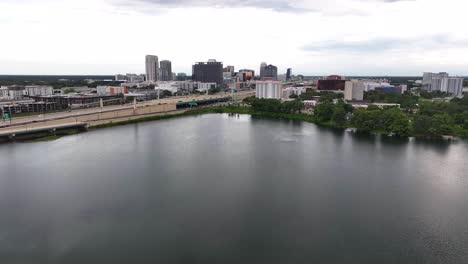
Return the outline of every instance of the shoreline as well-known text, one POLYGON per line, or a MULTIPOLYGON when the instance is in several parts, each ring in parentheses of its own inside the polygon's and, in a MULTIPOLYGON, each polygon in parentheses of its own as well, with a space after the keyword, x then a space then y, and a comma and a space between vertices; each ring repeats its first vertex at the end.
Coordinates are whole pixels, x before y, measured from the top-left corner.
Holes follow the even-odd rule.
MULTIPOLYGON (((91 131, 105 128, 109 128, 139 123, 170 119, 176 118, 209 114, 241 114, 279 119, 301 121, 314 124, 323 128, 329 128, 342 131, 343 132, 352 127, 348 126, 337 126, 331 122, 323 123, 316 122, 314 115, 302 114, 263 112, 256 111, 250 108, 234 106, 212 106, 210 107, 188 110, 184 112, 175 114, 160 115, 143 117, 129 120, 115 122, 111 122, 90 127, 88 130, 91 131)), ((46 135, 48 136, 40 135, 21 142, 28 143, 53 141, 68 135, 72 135, 83 132, 76 130, 68 130, 67 132, 56 136, 46 135)), ((393 138, 408 139, 413 138, 421 140, 438 141, 448 141, 442 137, 420 137, 413 135, 406 137, 396 136, 393 138)), ((372 131, 371 133, 357 132, 353 132, 356 134, 372 136, 372 135, 389 136, 384 133, 376 131, 372 131)), ((460 137, 455 137, 453 138, 463 140, 466 138, 460 137)))

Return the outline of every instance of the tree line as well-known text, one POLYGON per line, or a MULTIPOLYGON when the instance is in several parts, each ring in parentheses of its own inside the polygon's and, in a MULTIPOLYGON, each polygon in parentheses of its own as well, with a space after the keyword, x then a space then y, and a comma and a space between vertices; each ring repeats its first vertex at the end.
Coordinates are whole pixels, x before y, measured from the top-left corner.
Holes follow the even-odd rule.
POLYGON ((358 132, 367 133, 379 133, 390 134, 405 137, 411 136, 424 137, 438 137, 445 135, 468 137, 468 97, 455 98, 448 102, 437 102, 421 101, 418 96, 408 94, 387 94, 383 95, 378 92, 365 93, 369 101, 401 104, 401 108, 397 107, 390 107, 380 108, 372 104, 366 109, 355 109, 341 99, 337 99, 337 96, 327 93, 320 95, 313 93, 306 93, 305 96, 300 96, 291 101, 283 101, 271 99, 259 99, 251 97, 244 100, 255 112, 265 112, 295 114, 300 114, 304 107, 303 98, 314 98, 314 96, 321 96, 320 103, 314 109, 313 119, 316 124, 340 128, 356 128, 358 132))

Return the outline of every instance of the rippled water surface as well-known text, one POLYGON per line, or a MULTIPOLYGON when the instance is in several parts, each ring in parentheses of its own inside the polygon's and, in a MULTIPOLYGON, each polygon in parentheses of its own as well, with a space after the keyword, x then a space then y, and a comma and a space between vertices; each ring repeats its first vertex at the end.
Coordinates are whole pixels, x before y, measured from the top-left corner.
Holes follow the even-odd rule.
POLYGON ((66 137, 53 142, 0 145, 0 263, 225 263, 468 263, 468 143, 461 141, 453 144, 358 137, 346 133, 323 129, 307 123, 252 118, 248 116, 206 115, 117 127, 66 137))

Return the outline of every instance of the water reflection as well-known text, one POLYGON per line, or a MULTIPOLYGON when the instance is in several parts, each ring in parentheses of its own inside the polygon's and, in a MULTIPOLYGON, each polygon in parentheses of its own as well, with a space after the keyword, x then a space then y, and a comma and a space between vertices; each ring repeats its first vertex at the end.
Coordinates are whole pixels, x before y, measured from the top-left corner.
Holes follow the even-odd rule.
POLYGON ((0 147, 0 236, 0 263, 253 263, 468 263, 467 235, 468 209, 467 145, 464 141, 452 144, 353 134, 338 130, 317 127, 313 124, 238 115, 204 115, 104 129, 44 143, 4 145, 0 147))

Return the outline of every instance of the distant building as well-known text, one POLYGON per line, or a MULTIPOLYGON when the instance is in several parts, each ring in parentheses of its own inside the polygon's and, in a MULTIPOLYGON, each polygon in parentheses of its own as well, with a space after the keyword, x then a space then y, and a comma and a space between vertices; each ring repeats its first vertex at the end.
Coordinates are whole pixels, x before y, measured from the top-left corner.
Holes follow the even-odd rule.
POLYGON ((163 90, 170 91, 172 93, 177 93, 179 91, 179 87, 181 87, 175 82, 159 82, 155 88, 155 90, 163 90))
POLYGON ((187 74, 185 73, 178 73, 176 79, 178 81, 186 81, 187 79, 187 74))
POLYGON ((0 96, 2 99, 11 100, 22 100, 27 94, 24 86, 16 85, 12 85, 14 86, 4 86, 0 88, 0 96))
POLYGON ((454 96, 462 96, 463 92, 463 85, 464 79, 460 77, 449 77, 449 74, 444 72, 439 73, 435 73, 425 72, 423 76, 422 88, 427 91, 431 92, 438 91, 448 93, 454 96))
POLYGON ((237 78, 239 82, 244 82, 254 80, 255 76, 255 71, 253 70, 245 69, 241 69, 237 74, 237 78))
POLYGON ((180 81, 182 82, 178 82, 178 86, 180 91, 184 91, 191 92, 196 88, 198 87, 197 83, 195 83, 191 81, 180 81))
POLYGON ((53 95, 53 87, 51 86, 25 86, 25 94, 29 96, 42 96, 53 95))
POLYGON ((145 75, 143 74, 137 75, 139 74, 133 74, 127 73, 126 75, 120 74, 116 74, 115 77, 115 81, 128 82, 133 83, 144 82, 145 80, 145 75))
POLYGON ((264 78, 263 77, 265 74, 265 69, 267 65, 267 63, 263 62, 262 62, 260 66, 260 78, 264 78))
POLYGON ((261 76, 260 76, 262 80, 268 79, 271 80, 277 80, 278 78, 278 68, 275 66, 270 64, 262 68, 261 76))
POLYGON ((161 61, 160 62, 160 81, 172 81, 172 65, 171 61, 167 60, 163 60, 161 61))
POLYGON ((329 76, 324 79, 318 80, 317 84, 317 88, 318 90, 327 91, 343 91, 345 90, 345 86, 346 80, 341 76, 336 75, 333 75, 329 76))
POLYGON ((211 89, 216 89, 217 87, 217 83, 205 83, 199 82, 198 84, 197 82, 198 91, 203 92, 207 92, 211 89))
POLYGON ((172 75, 172 81, 177 81, 177 76, 175 72, 173 72, 172 75))
POLYGON ((233 77, 234 77, 235 69, 235 67, 233 66, 228 66, 224 68, 223 69, 223 78, 225 79, 229 79, 233 77))
POLYGON ((138 75, 136 74, 127 74, 128 80, 129 82, 136 83, 140 83, 145 81, 145 75, 143 74, 138 75))
POLYGON ((127 76, 122 74, 116 74, 115 77, 115 81, 128 81, 127 76))
POLYGON ((464 78, 456 77, 450 77, 452 78, 448 78, 447 88, 447 92, 455 96, 462 96, 463 94, 463 88, 464 78))
POLYGON ((290 68, 288 68, 286 74, 286 80, 288 81, 292 79, 292 69, 290 68))
MULTIPOLYGON (((70 93, 85 94, 90 94, 96 91, 96 88, 92 88, 85 86, 81 86, 79 87, 64 87, 59 90, 54 90, 54 94, 64 94, 68 91, 70 91, 70 93)), ((122 87, 122 84, 121 85, 122 87)))
POLYGON ((282 98, 286 99, 290 98, 291 95, 295 95, 299 96, 306 92, 306 88, 304 87, 289 87, 282 90, 282 98))
POLYGON ((4 86, 1 86, 0 89, 0 99, 8 99, 9 95, 9 92, 8 87, 4 86))
POLYGON ((273 99, 281 99, 282 95, 282 86, 281 82, 277 81, 257 81, 256 84, 256 98, 273 99))
POLYGON ((147 55, 146 58, 146 81, 149 82, 158 82, 159 70, 158 56, 152 55, 147 55))
POLYGON ((398 86, 388 85, 390 86, 379 86, 374 88, 375 91, 379 91, 389 93, 397 93, 402 94, 407 91, 407 87, 406 85, 398 86))
POLYGON ((124 94, 128 93, 127 87, 123 86, 98 86, 97 89, 97 94, 100 95, 113 95, 124 94))
POLYGON ((210 60, 207 62, 200 62, 192 66, 192 80, 197 82, 206 83, 215 83, 219 85, 223 83, 223 64, 214 60, 210 60))
POLYGON ((352 80, 350 81, 346 81, 345 85, 344 98, 345 100, 350 101, 362 101, 364 98, 364 93, 365 87, 363 82, 361 81, 356 80, 352 80))

